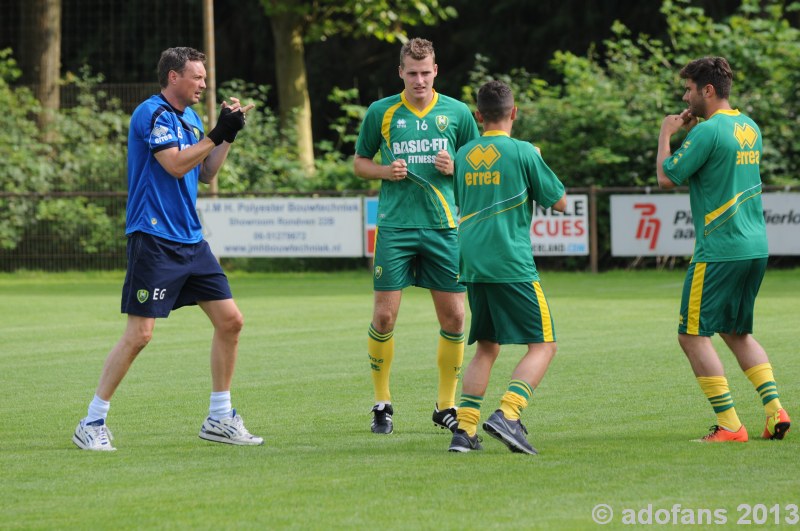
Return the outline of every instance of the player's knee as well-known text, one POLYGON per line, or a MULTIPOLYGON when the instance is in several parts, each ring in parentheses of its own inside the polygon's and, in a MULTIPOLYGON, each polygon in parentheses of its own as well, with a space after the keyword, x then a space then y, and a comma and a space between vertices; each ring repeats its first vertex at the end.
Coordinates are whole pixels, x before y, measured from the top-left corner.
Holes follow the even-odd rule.
POLYGON ((154 330, 151 329, 144 331, 143 330, 139 337, 139 343, 141 344, 141 348, 143 348, 152 340, 153 336, 153 331, 154 330))
POLYGON ((537 352, 537 354, 544 357, 548 363, 553 359, 557 351, 557 343, 553 341, 551 342, 546 342, 533 344, 532 346, 529 346, 529 352, 537 352))
POLYGON ((464 330, 465 316, 464 312, 455 311, 443 317, 441 324, 441 328, 446 331, 453 333, 459 333, 464 330))
POLYGON ((236 311, 227 317, 223 322, 219 328, 221 332, 230 335, 238 335, 244 327, 244 318, 242 312, 236 311))
POLYGON ((153 336, 153 329, 148 327, 141 327, 133 330, 128 330, 125 335, 125 340, 129 346, 129 350, 137 354, 149 344, 153 336))
POLYGON ((387 311, 383 312, 379 311, 376 311, 373 318, 373 326, 379 333, 384 334, 390 332, 394 327, 395 321, 395 317, 392 313, 387 311))

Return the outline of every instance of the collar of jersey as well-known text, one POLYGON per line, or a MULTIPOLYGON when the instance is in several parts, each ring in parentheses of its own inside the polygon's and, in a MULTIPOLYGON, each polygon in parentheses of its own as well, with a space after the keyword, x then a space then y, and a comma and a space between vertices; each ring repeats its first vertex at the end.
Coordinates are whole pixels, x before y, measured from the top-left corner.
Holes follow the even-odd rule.
POLYGON ((709 117, 709 119, 718 114, 722 114, 732 116, 737 116, 741 113, 738 109, 719 109, 709 117))
POLYGON ((183 116, 184 112, 185 111, 180 111, 173 107, 162 93, 157 94, 173 112, 179 116, 183 116))
POLYGON ((482 136, 505 136, 510 137, 510 136, 507 132, 500 130, 488 130, 490 131, 485 131, 482 136))
POLYGON ((414 114, 419 118, 423 118, 435 105, 438 101, 439 94, 432 88, 433 97, 430 103, 421 111, 420 111, 409 102, 405 96, 405 92, 400 92, 401 100, 406 107, 414 114))

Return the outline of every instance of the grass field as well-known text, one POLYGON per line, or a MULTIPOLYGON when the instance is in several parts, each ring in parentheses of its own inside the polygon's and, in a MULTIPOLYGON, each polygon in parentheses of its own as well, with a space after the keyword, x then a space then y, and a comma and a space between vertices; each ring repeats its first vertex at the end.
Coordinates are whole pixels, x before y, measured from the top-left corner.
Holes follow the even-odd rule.
MULTIPOLYGON (((728 351, 721 349, 739 414, 750 431, 751 443, 732 445, 702 445, 689 441, 704 434, 715 419, 676 342, 676 322, 683 272, 615 272, 596 275, 543 272, 543 283, 556 323, 560 350, 524 418, 540 456, 515 455, 487 436, 482 453, 448 454, 449 434, 433 428, 430 417, 435 398, 435 347, 438 329, 427 291, 406 289, 397 327, 393 383, 395 434, 375 437, 369 430, 372 395, 366 352, 366 333, 371 314, 371 285, 369 273, 230 275, 234 293, 246 319, 232 398, 251 431, 267 439, 263 447, 233 447, 204 442, 196 436, 208 408, 210 326, 199 308, 182 309, 156 325, 155 335, 114 397, 109 418, 117 453, 80 452, 69 440, 91 397, 106 353, 122 332, 126 318, 118 312, 122 273, 0 275, 2 429, 0 456, 0 529, 464 529, 468 528, 547 529, 625 528, 623 517, 643 510, 642 518, 680 503, 676 523, 689 523, 687 510, 717 510, 716 521, 693 529, 737 528, 740 516, 786 527, 799 517, 790 505, 800 505, 800 433, 796 426, 783 442, 758 440, 764 421, 761 402, 728 351), (611 525, 595 525, 591 511, 600 503, 615 511, 611 525)), ((800 421, 800 365, 797 358, 800 317, 800 271, 768 271, 756 309, 756 335, 771 356, 783 405, 800 421)), ((484 418, 495 408, 523 347, 509 345, 498 360, 484 404, 484 418)))

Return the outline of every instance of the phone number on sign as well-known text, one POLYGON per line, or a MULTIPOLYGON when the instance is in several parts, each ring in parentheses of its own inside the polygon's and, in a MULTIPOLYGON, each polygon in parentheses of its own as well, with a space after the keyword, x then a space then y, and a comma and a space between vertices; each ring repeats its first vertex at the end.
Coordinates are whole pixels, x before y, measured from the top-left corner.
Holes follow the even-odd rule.
MULTIPOLYGON (((677 503, 668 508, 661 508, 655 507, 651 504, 640 508, 631 508, 627 507, 619 509, 618 521, 624 525, 721 525, 732 523, 739 525, 759 525, 772 524, 797 525, 800 521, 800 510, 796 504, 775 504, 771 505, 763 504, 748 504, 744 503, 738 505, 733 516, 727 509, 689 508, 677 503)), ((614 510, 609 504, 598 504, 592 510, 592 518, 596 524, 604 525, 614 521, 614 510)))

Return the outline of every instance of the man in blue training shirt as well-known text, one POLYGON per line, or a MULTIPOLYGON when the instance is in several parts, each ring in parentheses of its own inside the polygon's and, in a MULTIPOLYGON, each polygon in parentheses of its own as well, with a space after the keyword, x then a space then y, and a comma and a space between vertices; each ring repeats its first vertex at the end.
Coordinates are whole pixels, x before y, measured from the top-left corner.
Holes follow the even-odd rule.
POLYGON ((231 105, 223 101, 218 124, 204 136, 201 117, 190 107, 199 102, 206 85, 205 54, 191 48, 177 47, 163 51, 158 66, 160 94, 152 96, 137 107, 131 118, 128 142, 128 177, 129 189, 126 226, 128 266, 122 292, 121 311, 129 315, 125 331, 106 359, 95 395, 88 408, 87 416, 80 421, 73 436, 73 442, 84 450, 114 451, 111 433, 105 423, 112 396, 137 356, 151 340, 156 318, 166 318, 173 309, 196 304, 207 314, 214 327, 211 351, 212 390, 208 417, 202 425, 199 436, 206 440, 238 445, 261 445, 264 439, 251 435, 231 404, 230 390, 243 318, 232 296, 227 278, 202 235, 202 229, 196 210, 198 181, 208 184, 213 181, 226 158, 238 132, 244 127, 246 114, 254 105, 242 106, 237 98, 231 98, 231 105))

